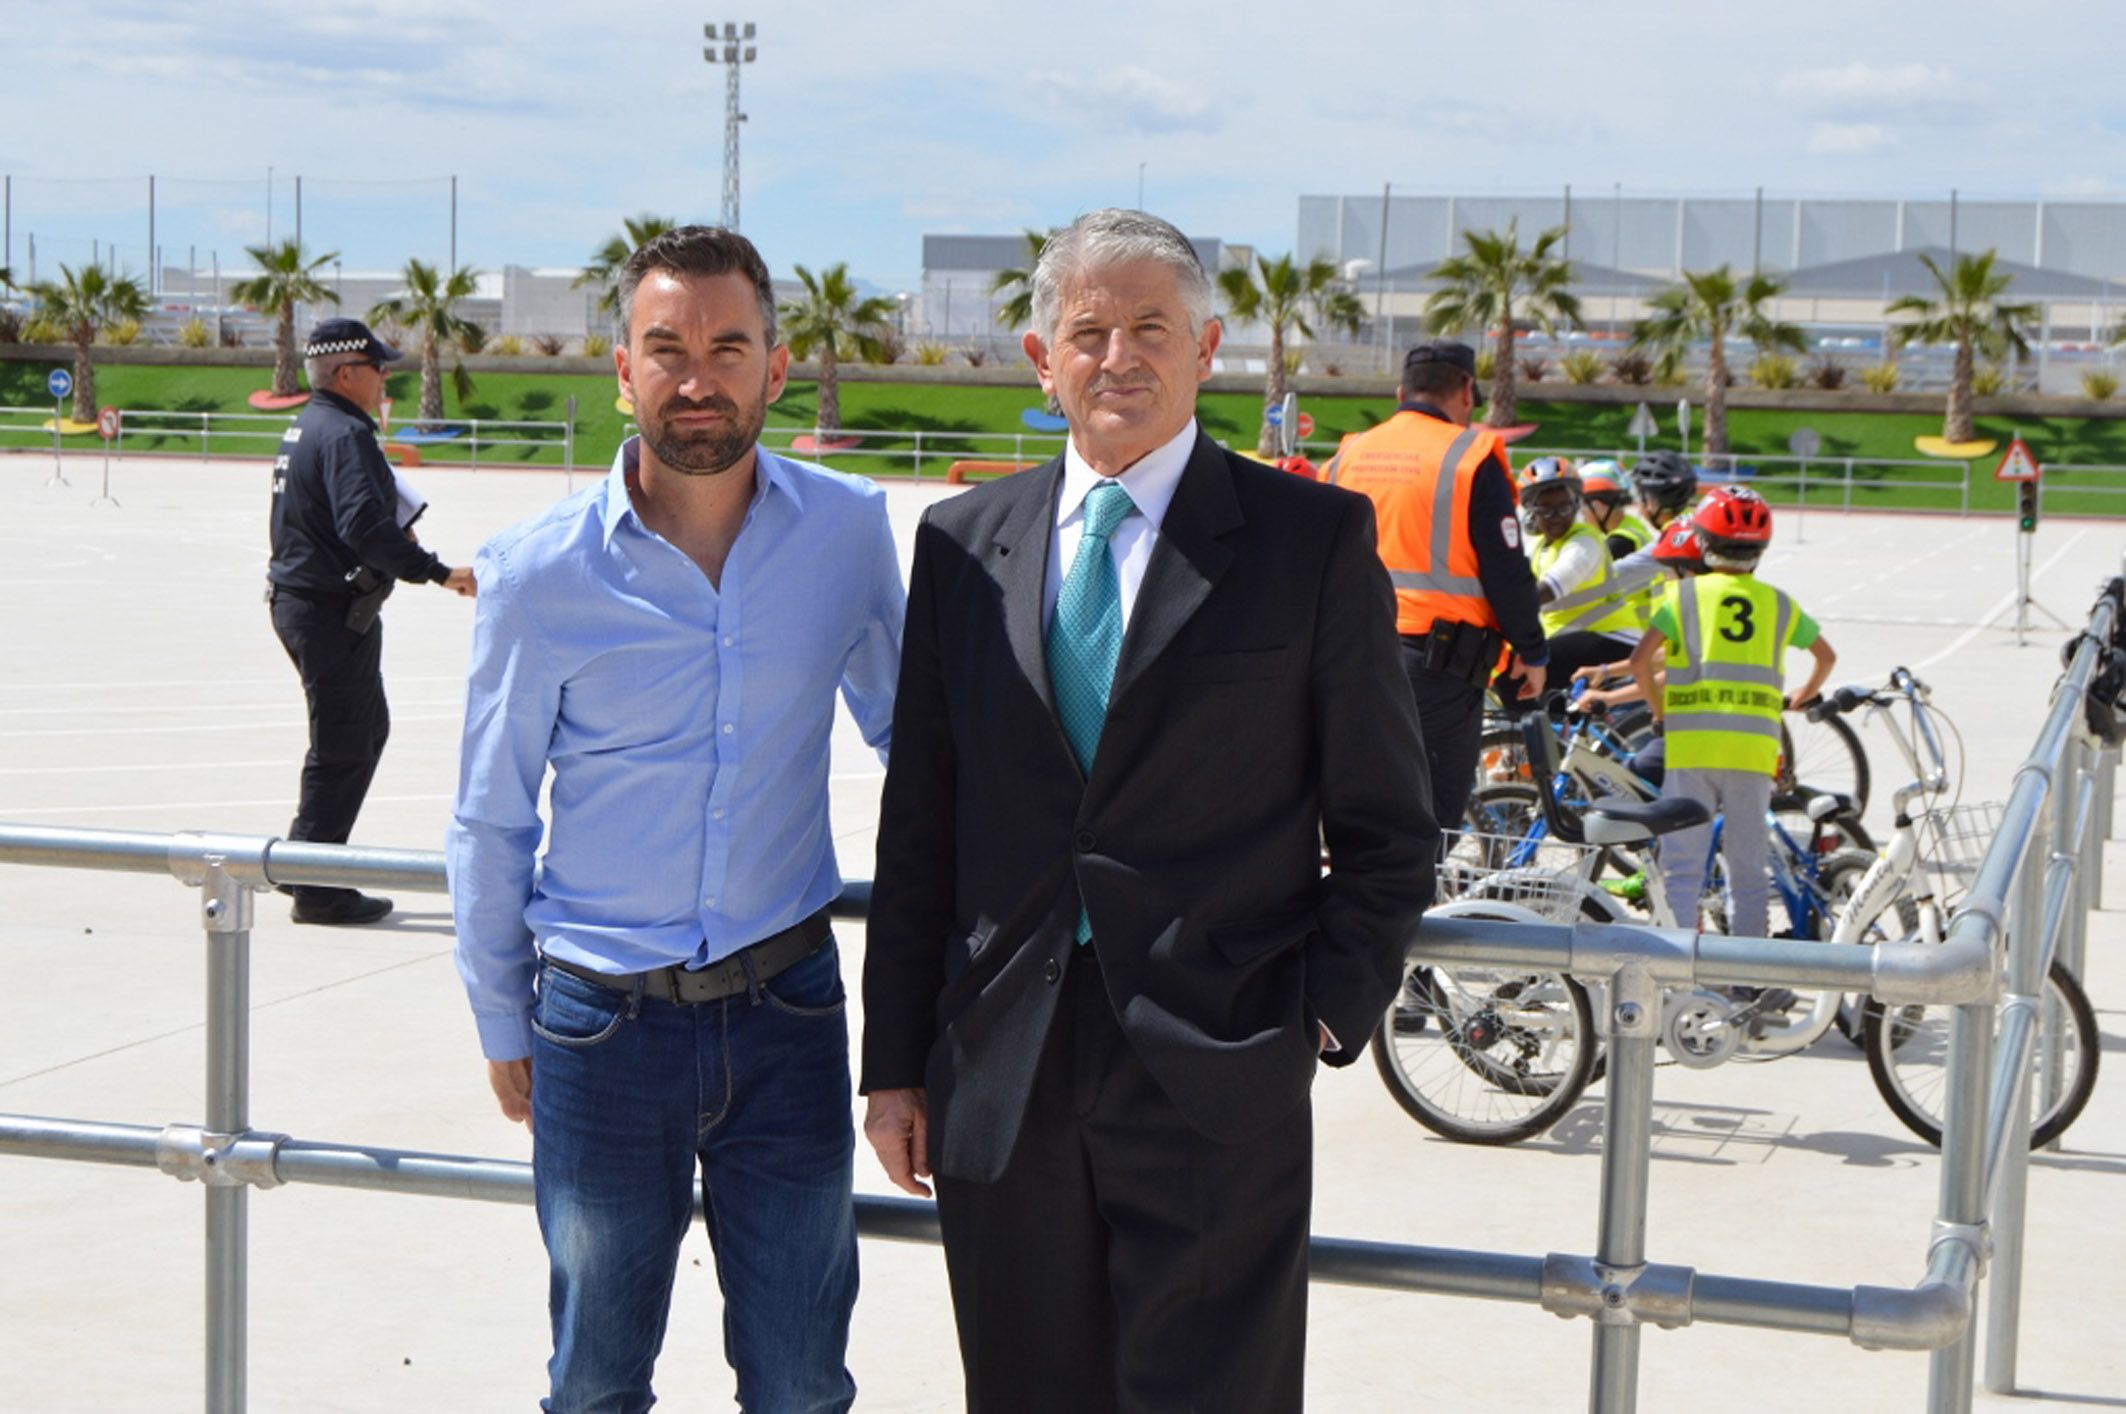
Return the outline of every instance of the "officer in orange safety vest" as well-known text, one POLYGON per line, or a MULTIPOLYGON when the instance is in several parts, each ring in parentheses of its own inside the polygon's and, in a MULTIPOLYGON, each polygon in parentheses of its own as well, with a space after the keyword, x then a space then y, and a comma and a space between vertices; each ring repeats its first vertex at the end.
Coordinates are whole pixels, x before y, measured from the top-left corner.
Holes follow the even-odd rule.
POLYGON ((1376 510, 1379 550, 1395 588, 1404 662, 1418 708, 1430 773, 1433 814, 1445 829, 1459 827, 1473 785, 1482 729, 1484 695, 1500 665, 1502 647, 1511 647, 1513 663, 1499 675, 1499 694, 1509 701, 1538 698, 1544 687, 1547 649, 1537 610, 1536 585, 1523 547, 1515 494, 1502 440, 1493 429, 1469 422, 1479 402, 1474 351, 1460 342, 1442 341, 1413 347, 1405 360, 1395 413, 1372 429, 1346 437, 1320 478, 1368 496, 1376 510))

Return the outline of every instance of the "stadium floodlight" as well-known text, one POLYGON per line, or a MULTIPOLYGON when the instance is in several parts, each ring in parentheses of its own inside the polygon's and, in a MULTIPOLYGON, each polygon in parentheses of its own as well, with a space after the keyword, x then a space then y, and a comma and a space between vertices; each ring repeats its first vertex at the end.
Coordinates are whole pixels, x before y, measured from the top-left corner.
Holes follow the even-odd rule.
POLYGON ((704 25, 704 35, 711 43, 704 48, 704 59, 711 64, 723 63, 726 74, 726 104, 722 183, 721 224, 732 231, 740 228, 739 125, 746 119, 740 105, 740 75, 743 65, 755 62, 758 48, 750 43, 740 45, 741 38, 750 42, 756 35, 755 23, 724 21, 720 29, 714 21, 704 25), (716 42, 721 39, 720 57, 716 42))

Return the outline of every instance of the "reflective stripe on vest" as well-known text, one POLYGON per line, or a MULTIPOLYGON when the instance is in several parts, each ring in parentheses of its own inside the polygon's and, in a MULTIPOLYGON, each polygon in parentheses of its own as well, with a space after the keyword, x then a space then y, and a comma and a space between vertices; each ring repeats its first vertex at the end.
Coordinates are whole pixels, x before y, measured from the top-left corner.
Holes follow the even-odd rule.
POLYGON ((1323 480, 1367 495, 1376 506, 1380 553, 1396 592, 1398 633, 1424 634, 1438 618, 1496 629, 1499 623, 1485 595, 1467 525, 1470 485, 1478 469, 1502 444, 1488 427, 1455 425, 1420 413, 1400 412, 1369 432, 1348 436, 1323 471, 1323 480))
POLYGON ((1778 589, 1745 576, 1709 574, 1668 586, 1665 593, 1675 617, 1677 634, 1667 646, 1667 680, 1664 692, 1668 762, 1674 767, 1735 769, 1771 774, 1777 769, 1784 698, 1783 654, 1794 625, 1793 603, 1778 589))
POLYGON ((1614 570, 1603 535, 1584 523, 1575 523, 1565 536, 1537 547, 1534 571, 1540 581, 1568 545, 1582 537, 1594 543, 1602 556, 1595 578, 1544 606, 1540 618, 1547 637, 1574 631, 1634 635, 1643 627, 1632 593, 1613 589, 1614 570))

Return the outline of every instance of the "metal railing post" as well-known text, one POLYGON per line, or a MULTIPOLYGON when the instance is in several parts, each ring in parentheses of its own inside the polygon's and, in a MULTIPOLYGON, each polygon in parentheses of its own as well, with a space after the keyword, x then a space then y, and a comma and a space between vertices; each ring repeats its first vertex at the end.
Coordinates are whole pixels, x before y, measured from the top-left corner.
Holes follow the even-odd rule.
MULTIPOLYGON (((2008 1079, 2010 1095, 2020 1088, 2023 1096, 2010 1112, 1991 1212, 1992 1270, 1986 1295, 1987 1323, 1985 1341, 1984 1382, 1989 1393, 2013 1392, 2018 1351, 2032 1103, 2034 1087, 2026 1061, 2020 1080, 2008 1079)), ((2015 1002, 2042 996, 2045 969, 2044 902, 2049 820, 2040 813, 2011 898, 2008 992, 2015 1002)), ((2073 792, 2063 787, 2073 776, 2061 769, 2053 777, 2054 820, 2059 800, 2071 801, 2073 792)), ((2042 1033, 2034 1044, 2032 1058, 2046 1053, 2042 1033)), ((2059 762, 2063 768, 2072 757, 2072 739, 2059 762)), ((2075 907, 2071 890, 2066 908, 2075 907)))
POLYGON ((912 476, 917 479, 921 478, 922 455, 922 430, 919 428, 914 430, 914 448, 913 455, 912 476))
MULTIPOLYGON (((1937 1229, 1974 1230, 1984 1225, 1985 1122, 1990 1098, 1991 1042, 1994 1026, 1994 1004, 1989 1000, 1954 1007, 1944 1100, 1945 1107, 1937 1229)), ((1972 1406, 1975 1354, 1972 1332, 1968 1328, 1954 1342, 1931 1353, 1929 1368, 1929 1414, 1968 1414, 1972 1406)))
POLYGON ((470 419, 470 469, 476 471, 478 467, 479 433, 479 419, 470 419))
POLYGON ((1842 509, 1848 513, 1852 508, 1853 470, 1853 458, 1847 457, 1844 462, 1843 491, 1843 498, 1842 509))
MULTIPOLYGON (((210 856, 201 888, 202 920, 206 935, 208 977, 206 1126, 209 1145, 243 1134, 248 1128, 249 957, 252 902, 250 890, 228 872, 222 859, 210 856)), ((225 1185, 209 1181, 206 1190, 206 1280, 205 1405, 210 1414, 239 1414, 246 1406, 247 1334, 247 1186, 232 1176, 225 1185)))
POLYGON ((1662 1006, 1660 986, 1642 963, 1628 963, 1616 972, 1610 986, 1607 1097, 1605 1102, 1598 1239, 1595 1255, 1604 1311, 1596 1316, 1588 1408, 1595 1414, 1631 1414, 1636 1408, 1641 1327, 1628 1308, 1630 1287, 1644 1269, 1655 1055, 1662 1006))

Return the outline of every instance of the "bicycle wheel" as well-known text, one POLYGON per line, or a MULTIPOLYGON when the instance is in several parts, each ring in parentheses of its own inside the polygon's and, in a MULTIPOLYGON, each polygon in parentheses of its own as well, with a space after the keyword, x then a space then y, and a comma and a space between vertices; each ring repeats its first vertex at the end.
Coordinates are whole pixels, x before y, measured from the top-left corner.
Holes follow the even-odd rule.
POLYGON ((1785 714, 1781 721, 1781 757, 1774 783, 1774 794, 1787 794, 1802 786, 1820 792, 1843 794, 1852 799, 1856 814, 1865 812, 1871 783, 1870 769, 1864 748, 1850 725, 1840 717, 1827 717, 1820 722, 1811 722, 1805 715, 1785 714))
POLYGON ((1585 989, 1563 974, 1421 966, 1413 970, 1372 1040, 1375 1062, 1392 1096, 1405 1111, 1436 1135, 1462 1142, 1496 1145, 1517 1142, 1545 1131, 1576 1103, 1586 1084, 1594 1048, 1593 1016, 1585 989))
MULTIPOLYGON (((1864 1038, 1870 1072, 1883 1098, 1901 1122, 1930 1144, 1939 1145, 1947 1068, 1951 1007, 1885 1007, 1870 997, 1865 1009, 1864 1038)), ((2070 972, 2056 960, 2048 973, 2043 1000, 2045 1012, 2056 1015, 2060 1029, 2049 1048, 2042 1038, 2032 1049, 2033 1072, 2028 1083, 2033 1110, 2039 1105, 2045 1071, 2056 1060, 2063 1078, 2056 1101, 2033 1119, 2031 1147, 2039 1148, 2061 1135, 2077 1118, 2093 1093, 2100 1055, 2098 1028, 2089 1002, 2070 972)))

